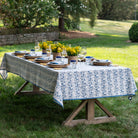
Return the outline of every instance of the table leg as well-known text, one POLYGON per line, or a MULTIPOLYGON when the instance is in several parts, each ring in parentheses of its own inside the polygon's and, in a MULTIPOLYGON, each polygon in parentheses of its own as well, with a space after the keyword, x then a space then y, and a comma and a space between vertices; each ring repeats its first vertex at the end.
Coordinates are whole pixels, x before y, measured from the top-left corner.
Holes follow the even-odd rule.
POLYGON ((15 95, 23 95, 30 94, 28 95, 32 94, 30 95, 35 94, 51 94, 45 91, 40 91, 40 88, 35 85, 33 85, 33 90, 31 91, 22 91, 25 86, 30 82, 26 81, 14 94, 15 95))
POLYGON ((15 95, 20 94, 22 90, 29 82, 27 81, 13 94, 15 95))
MULTIPOLYGON (((88 124, 97 124, 109 122, 116 121, 116 117, 111 114, 97 99, 91 99, 87 100, 83 100, 78 106, 69 116, 63 123, 63 125, 68 126, 74 126, 81 123, 88 124), (94 106, 96 105, 94 104, 98 105, 98 106, 102 111, 106 113, 107 116, 103 117, 94 117, 95 110, 94 106), (86 119, 83 119, 73 120, 85 105, 86 107, 86 119)), ((49 94, 49 93, 45 91, 41 91, 38 89, 40 88, 35 85, 33 85, 33 91, 22 91, 22 89, 30 82, 26 81, 14 94, 14 95, 19 94, 49 94)))
POLYGON ((86 106, 86 118, 87 120, 91 120, 94 119, 95 107, 94 109, 95 104, 95 100, 88 100, 86 106))
POLYGON ((63 123, 63 125, 72 127, 78 124, 82 124, 81 123, 88 125, 89 124, 97 124, 109 122, 116 121, 116 117, 111 114, 97 99, 88 99, 90 100, 85 100, 80 103, 79 105, 69 116, 63 123), (97 104, 107 115, 108 116, 100 117, 94 117, 94 105, 97 104), (79 113, 84 106, 86 106, 86 119, 83 119, 73 120, 75 116, 79 113))
POLYGON ((78 106, 69 116, 63 123, 63 125, 68 126, 72 126, 73 125, 73 121, 75 120, 73 120, 76 115, 77 117, 77 115, 86 104, 87 102, 87 100, 85 100, 81 102, 78 106))

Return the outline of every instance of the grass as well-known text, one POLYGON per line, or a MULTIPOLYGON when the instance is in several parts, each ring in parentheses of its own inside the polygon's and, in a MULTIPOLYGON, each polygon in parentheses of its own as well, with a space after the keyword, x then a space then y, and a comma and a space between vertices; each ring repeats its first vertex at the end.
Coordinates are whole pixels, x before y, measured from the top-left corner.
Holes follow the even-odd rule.
POLYGON ((89 25, 88 21, 90 20, 87 19, 83 19, 81 24, 81 28, 82 30, 97 34, 101 34, 106 35, 122 37, 124 36, 128 36, 128 31, 132 24, 132 23, 136 22, 132 20, 128 21, 123 21, 125 22, 119 21, 103 20, 98 20, 96 21, 96 25, 93 29, 89 29, 89 25))
MULTIPOLYGON (((0 78, 0 89, 1 93, 0 98, 0 136, 5 138, 20 138, 29 137, 27 138, 36 137, 42 137, 59 138, 63 137, 67 138, 86 137, 123 137, 131 137, 133 138, 138 137, 138 98, 136 95, 131 102, 126 97, 106 98, 100 99, 100 100, 108 110, 112 112, 117 118, 117 122, 109 123, 94 125, 79 125, 73 128, 69 128, 61 126, 61 124, 77 105, 81 101, 64 101, 64 111, 60 106, 53 102, 52 96, 47 95, 37 96, 39 95, 31 96, 14 96, 13 93, 21 86, 24 81, 23 79, 16 75, 9 73, 9 77, 5 81, 0 78)), ((88 31, 97 34, 97 37, 89 39, 86 38, 80 39, 65 40, 60 42, 67 44, 78 45, 87 47, 87 55, 91 55, 99 59, 109 59, 115 64, 126 66, 131 68, 133 75, 138 87, 138 43, 128 43, 128 30, 131 25, 133 21, 122 22, 112 21, 98 20, 96 25, 92 30, 88 25, 88 20, 82 20, 81 27, 82 31, 88 31)), ((25 44, 0 47, 0 63, 5 52, 11 52, 17 50, 29 50, 34 47, 34 43, 25 44)), ((96 116, 104 115, 96 106, 96 116)), ((83 118, 85 114, 83 110, 76 118, 83 118)), ((31 84, 25 89, 31 89, 31 84)))
POLYGON ((3 27, 3 24, 1 20, 0 21, 0 27, 3 27))

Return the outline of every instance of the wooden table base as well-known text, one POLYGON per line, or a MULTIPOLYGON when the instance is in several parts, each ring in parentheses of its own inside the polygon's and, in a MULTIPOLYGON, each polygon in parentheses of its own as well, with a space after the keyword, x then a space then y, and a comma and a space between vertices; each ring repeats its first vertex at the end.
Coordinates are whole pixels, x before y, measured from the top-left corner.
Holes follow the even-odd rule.
POLYGON ((39 94, 51 94, 45 91, 40 91, 40 88, 35 85, 33 85, 33 90, 31 91, 22 91, 25 86, 30 82, 26 81, 14 94, 15 95, 25 95, 23 94, 27 95, 26 94, 30 95, 39 94))
POLYGON ((87 100, 83 100, 79 105, 69 116, 63 123, 64 126, 68 126, 72 127, 78 124, 87 124, 85 125, 92 124, 97 124, 111 122, 116 121, 116 117, 111 114, 97 99, 91 99, 87 100), (94 107, 95 104, 99 106, 106 114, 108 116, 100 117, 94 117, 94 112, 95 114, 94 107), (86 119, 83 119, 73 120, 85 105, 86 107, 86 119))
MULTIPOLYGON (((72 127, 78 124, 82 124, 82 123, 87 125, 90 124, 97 124, 111 122, 116 121, 116 117, 111 114, 97 99, 89 99, 87 100, 83 100, 78 106, 69 116, 63 123, 64 126, 68 126, 72 127), (85 105, 86 109, 86 118, 84 119, 73 120, 85 105), (107 116, 101 117, 95 117, 95 104, 104 112, 105 112, 107 116)), ((14 94, 14 95, 21 94, 51 94, 45 91, 40 91, 38 86, 33 85, 33 91, 22 91, 25 86, 30 82, 26 81, 14 94)))

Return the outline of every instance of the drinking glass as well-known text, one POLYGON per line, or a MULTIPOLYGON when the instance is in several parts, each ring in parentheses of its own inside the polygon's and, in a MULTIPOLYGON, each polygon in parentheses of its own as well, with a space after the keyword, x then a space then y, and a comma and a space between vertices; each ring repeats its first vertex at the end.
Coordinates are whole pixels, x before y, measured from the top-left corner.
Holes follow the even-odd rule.
POLYGON ((84 60, 84 55, 80 53, 78 56, 78 61, 81 62, 84 60))
POLYGON ((49 60, 49 56, 48 58, 47 53, 43 52, 42 54, 42 58, 45 60, 49 60))
POLYGON ((65 63, 65 58, 67 55, 66 49, 63 49, 63 51, 61 53, 63 63, 65 63))
POLYGON ((86 63, 88 66, 91 62, 92 57, 91 56, 87 56, 85 57, 86 61, 86 63))
POLYGON ((70 63, 70 68, 72 69, 76 69, 77 64, 76 61, 77 60, 71 60, 70 63))
POLYGON ((63 62, 61 60, 61 56, 56 56, 56 61, 60 63, 63 62))
POLYGON ((81 55, 86 56, 87 52, 87 48, 86 47, 82 47, 81 49, 81 53, 80 51, 81 55))
POLYGON ((33 56, 35 56, 35 49, 31 49, 30 51, 30 55, 33 56))
POLYGON ((78 66, 78 69, 81 69, 83 65, 84 61, 84 55, 80 54, 78 56, 78 62, 79 62, 77 66, 78 66))
POLYGON ((51 54, 51 45, 49 45, 46 49, 47 56, 50 56, 51 54))
POLYGON ((34 47, 36 52, 38 52, 40 50, 39 43, 37 40, 35 43, 35 47, 34 47))
POLYGON ((46 53, 51 53, 51 49, 49 48, 47 48, 46 51, 46 53))

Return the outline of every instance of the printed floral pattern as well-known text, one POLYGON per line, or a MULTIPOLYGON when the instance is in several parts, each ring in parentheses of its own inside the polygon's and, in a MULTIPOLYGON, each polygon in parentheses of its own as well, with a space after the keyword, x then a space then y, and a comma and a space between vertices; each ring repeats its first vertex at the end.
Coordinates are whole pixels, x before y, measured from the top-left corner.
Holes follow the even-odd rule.
POLYGON ((1 66, 3 69, 0 74, 3 75, 7 76, 2 71, 8 71, 16 74, 20 76, 26 80, 38 86, 51 93, 53 93, 53 97, 56 102, 62 106, 63 106, 63 101, 66 100, 92 99, 97 98, 113 97, 131 95, 135 95, 137 88, 130 69, 125 67, 92 66, 85 66, 84 68, 80 69, 73 69, 75 70, 69 69, 55 70, 38 64, 12 55, 8 53, 7 52, 4 56, 1 66))

